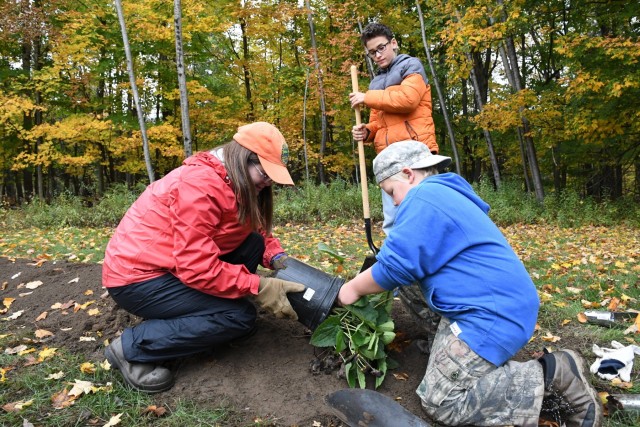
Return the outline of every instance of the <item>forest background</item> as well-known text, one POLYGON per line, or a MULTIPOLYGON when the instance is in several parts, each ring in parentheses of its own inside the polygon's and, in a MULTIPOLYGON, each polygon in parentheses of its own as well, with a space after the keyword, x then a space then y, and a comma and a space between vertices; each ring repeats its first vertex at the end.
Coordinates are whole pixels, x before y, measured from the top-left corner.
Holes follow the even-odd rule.
MULTIPOLYGON (((375 2, 289 0, 271 1, 183 0, 181 6, 184 61, 190 121, 190 143, 194 152, 228 142, 239 125, 256 120, 272 122, 284 133, 290 148, 290 168, 296 182, 358 181, 357 158, 350 131, 355 119, 347 98, 351 90, 350 65, 360 69, 360 87, 365 90, 374 71, 359 40, 360 29, 370 21, 382 22, 393 28, 402 52, 422 59, 431 82, 437 138, 442 154, 454 157, 455 170, 473 183, 487 177, 497 188, 510 179, 542 201, 545 192, 560 193, 567 188, 595 199, 640 198, 640 41, 640 3, 623 0, 472 0, 379 0, 375 2)), ((65 192, 86 197, 101 196, 113 183, 148 183, 141 136, 115 4, 99 0, 7 0, 0 3, 0 195, 11 204, 36 197, 47 200, 65 192)), ((149 158, 156 180, 179 165, 187 152, 182 130, 174 24, 174 3, 155 0, 124 1, 123 10, 149 145, 149 158)))

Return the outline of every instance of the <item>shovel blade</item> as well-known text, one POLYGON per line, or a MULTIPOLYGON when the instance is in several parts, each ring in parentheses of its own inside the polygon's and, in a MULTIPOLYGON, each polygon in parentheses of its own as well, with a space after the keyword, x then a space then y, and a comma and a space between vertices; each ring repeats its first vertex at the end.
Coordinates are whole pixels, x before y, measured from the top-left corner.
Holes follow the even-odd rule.
POLYGON ((367 389, 343 389, 327 395, 325 399, 327 404, 340 419, 351 427, 388 427, 392 426, 415 427, 431 427, 428 423, 407 410, 399 404, 383 394, 367 389))
POLYGON ((372 255, 369 255, 368 257, 367 255, 360 270, 360 272, 362 272, 366 270, 375 264, 377 261, 376 257, 372 255))

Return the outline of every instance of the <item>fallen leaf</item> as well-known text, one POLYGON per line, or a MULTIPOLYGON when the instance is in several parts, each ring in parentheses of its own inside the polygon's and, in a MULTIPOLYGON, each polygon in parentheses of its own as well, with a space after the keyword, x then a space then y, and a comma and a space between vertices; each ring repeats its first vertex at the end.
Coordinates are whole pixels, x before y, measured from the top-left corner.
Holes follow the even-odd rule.
POLYGON ((7 412, 17 412, 21 411, 24 407, 30 406, 33 402, 33 400, 28 400, 26 401, 18 401, 10 403, 8 403, 2 406, 3 409, 7 412))
POLYGON ((7 317, 3 318, 3 320, 14 320, 21 316, 24 312, 24 310, 20 310, 11 315, 7 317))
POLYGON ((83 336, 79 338, 80 343, 81 342, 89 342, 97 340, 93 337, 92 337, 83 336))
POLYGON ((21 275, 21 272, 19 272, 15 274, 11 277, 11 279, 15 279, 21 275))
POLYGON ((108 423, 104 424, 103 427, 111 427, 120 424, 120 419, 123 414, 121 413, 111 417, 108 423))
POLYGON ((36 338, 42 339, 43 338, 49 336, 53 336, 55 335, 51 332, 43 329, 40 329, 36 330, 34 334, 35 334, 36 338))
POLYGON ((64 372, 62 371, 57 371, 59 372, 48 375, 45 379, 51 379, 56 380, 60 379, 64 377, 64 372))
POLYGON ((42 281, 31 281, 33 282, 29 282, 24 286, 28 289, 32 289, 30 290, 36 289, 40 286, 44 284, 43 283, 42 281))
POLYGON ((15 301, 15 298, 7 297, 3 299, 3 304, 6 308, 10 308, 11 304, 15 301))
POLYGON ((80 367, 80 371, 83 373, 87 374, 91 374, 95 373, 95 366, 94 364, 89 362, 84 362, 80 367))
POLYGON ((153 415, 157 417, 161 417, 165 415, 167 411, 166 408, 161 406, 159 407, 155 405, 150 405, 142 411, 143 415, 153 415))
POLYGON ((39 352, 39 361, 43 361, 54 356, 57 350, 57 348, 50 348, 44 347, 46 348, 39 352))
POLYGON ((47 311, 43 311, 35 320, 36 321, 40 321, 46 319, 48 312, 47 311))
POLYGON ((587 317, 583 312, 579 313, 578 312, 577 318, 580 323, 586 323, 588 322, 587 317))
POLYGON ((393 373, 393 376, 398 380, 405 381, 409 379, 409 375, 407 373, 401 372, 403 373, 393 373))
POLYGON ((7 354, 11 355, 12 354, 16 354, 26 349, 28 347, 25 345, 20 345, 18 346, 13 348, 9 348, 5 349, 4 353, 7 354))
POLYGON ((99 309, 95 308, 94 309, 88 310, 87 313, 90 316, 96 316, 100 314, 100 313, 99 309))
POLYGON ((88 394, 92 392, 94 388, 92 382, 86 381, 76 379, 72 389, 67 393, 71 396, 79 397, 83 394, 88 394))
POLYGON ((79 277, 77 277, 75 278, 70 280, 68 283, 78 283, 79 281, 79 277))
POLYGON ((53 395, 51 399, 54 409, 63 409, 70 406, 74 404, 74 400, 75 400, 77 396, 70 396, 67 389, 60 392, 53 395))

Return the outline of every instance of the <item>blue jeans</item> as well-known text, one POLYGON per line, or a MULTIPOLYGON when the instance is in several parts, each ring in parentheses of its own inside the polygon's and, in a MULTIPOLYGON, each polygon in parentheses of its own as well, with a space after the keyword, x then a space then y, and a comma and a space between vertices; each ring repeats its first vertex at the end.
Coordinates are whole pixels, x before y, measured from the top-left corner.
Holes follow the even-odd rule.
MULTIPOLYGON (((254 329, 257 314, 254 305, 246 298, 230 299, 213 296, 188 287, 171 274, 167 274, 142 282, 121 287, 107 289, 110 295, 120 307, 133 314, 146 319, 138 325, 125 329, 121 337, 125 357, 129 362, 156 363, 212 350, 216 346, 248 334, 254 329)), ((219 259, 234 264, 243 264, 254 274, 265 248, 263 236, 253 232, 236 250, 219 259)))

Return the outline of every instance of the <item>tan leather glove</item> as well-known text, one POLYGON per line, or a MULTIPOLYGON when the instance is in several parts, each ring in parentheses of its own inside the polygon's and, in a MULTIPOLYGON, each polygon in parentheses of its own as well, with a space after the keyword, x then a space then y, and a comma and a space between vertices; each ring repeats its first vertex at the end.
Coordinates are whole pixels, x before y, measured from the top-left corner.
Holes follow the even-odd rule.
POLYGON ((301 292, 305 290, 305 285, 299 283, 287 281, 275 278, 269 278, 261 277, 260 281, 258 294, 255 298, 256 302, 264 309, 268 311, 278 318, 289 318, 295 320, 299 319, 296 313, 293 309, 286 295, 289 292, 301 292))

